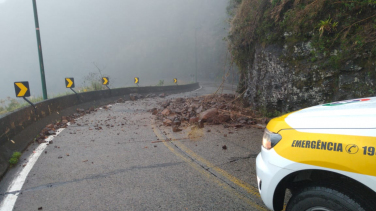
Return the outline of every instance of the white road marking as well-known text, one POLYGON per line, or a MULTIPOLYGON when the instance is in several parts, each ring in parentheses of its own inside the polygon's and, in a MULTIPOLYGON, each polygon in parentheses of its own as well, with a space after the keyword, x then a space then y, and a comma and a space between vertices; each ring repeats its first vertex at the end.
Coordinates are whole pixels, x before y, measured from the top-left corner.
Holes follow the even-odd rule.
POLYGON ((201 85, 200 88, 197 89, 192 91, 192 92, 197 91, 203 88, 202 87, 201 85))
POLYGON ((0 211, 9 211, 13 210, 15 204, 22 187, 26 180, 27 176, 40 156, 43 152, 49 143, 51 141, 66 128, 61 128, 56 131, 56 135, 52 135, 45 139, 46 143, 44 143, 40 144, 37 148, 29 157, 25 167, 22 168, 18 174, 13 180, 10 185, 7 191, 8 194, 5 196, 0 206, 0 211))

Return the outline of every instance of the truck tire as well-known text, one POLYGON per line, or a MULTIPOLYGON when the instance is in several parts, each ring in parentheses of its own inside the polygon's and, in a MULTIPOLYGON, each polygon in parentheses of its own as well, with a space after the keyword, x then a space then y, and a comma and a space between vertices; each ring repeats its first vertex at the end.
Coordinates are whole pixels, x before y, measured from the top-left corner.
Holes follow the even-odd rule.
POLYGON ((360 211, 365 211, 374 210, 371 204, 367 204, 367 199, 362 199, 361 195, 357 195, 356 193, 345 190, 339 187, 335 187, 331 185, 315 184, 316 185, 311 185, 301 189, 294 193, 287 205, 286 211, 335 211, 339 210, 344 211, 351 211, 355 210, 360 211))

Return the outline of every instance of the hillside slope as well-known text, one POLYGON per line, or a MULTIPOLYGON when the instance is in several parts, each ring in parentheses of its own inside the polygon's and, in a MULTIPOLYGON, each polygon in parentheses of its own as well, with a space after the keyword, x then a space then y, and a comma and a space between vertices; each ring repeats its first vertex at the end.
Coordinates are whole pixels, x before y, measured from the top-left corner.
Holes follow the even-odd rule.
POLYGON ((245 99, 249 101, 252 106, 269 114, 296 110, 305 107, 326 102, 353 98, 375 96, 376 70, 376 0, 354 0, 350 1, 338 0, 231 0, 227 12, 232 15, 231 28, 228 38, 230 50, 234 60, 241 71, 242 80, 239 85, 239 92, 245 92, 245 99))

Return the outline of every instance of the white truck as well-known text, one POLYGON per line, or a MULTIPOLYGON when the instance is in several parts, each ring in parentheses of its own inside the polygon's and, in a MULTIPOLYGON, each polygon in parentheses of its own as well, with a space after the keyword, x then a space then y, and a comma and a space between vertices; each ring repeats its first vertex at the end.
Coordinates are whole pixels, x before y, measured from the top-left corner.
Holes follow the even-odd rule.
POLYGON ((334 210, 376 210, 376 97, 342 101, 315 106, 287 114, 273 119, 268 123, 263 136, 261 151, 256 160, 256 167, 259 192, 263 201, 270 210, 295 210, 299 211, 306 210, 334 210), (287 189, 292 193, 285 207, 285 195, 287 189))

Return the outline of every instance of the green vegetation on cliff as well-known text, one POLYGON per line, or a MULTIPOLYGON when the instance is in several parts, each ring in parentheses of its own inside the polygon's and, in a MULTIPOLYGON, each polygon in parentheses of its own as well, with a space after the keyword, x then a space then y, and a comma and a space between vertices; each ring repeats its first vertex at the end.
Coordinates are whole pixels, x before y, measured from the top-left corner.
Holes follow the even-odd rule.
POLYGON ((323 68, 328 67, 339 69, 344 63, 350 59, 359 58, 357 64, 360 64, 364 69, 368 69, 369 74, 375 75, 375 71, 369 67, 376 60, 376 0, 271 0, 231 0, 227 9, 230 16, 232 16, 231 25, 231 29, 228 37, 230 42, 229 47, 232 53, 233 59, 244 75, 253 59, 255 45, 260 45, 264 47, 271 44, 284 44, 289 43, 291 47, 294 43, 309 42, 312 49, 310 57, 310 62, 315 62, 318 58, 325 62, 319 63, 323 68))

